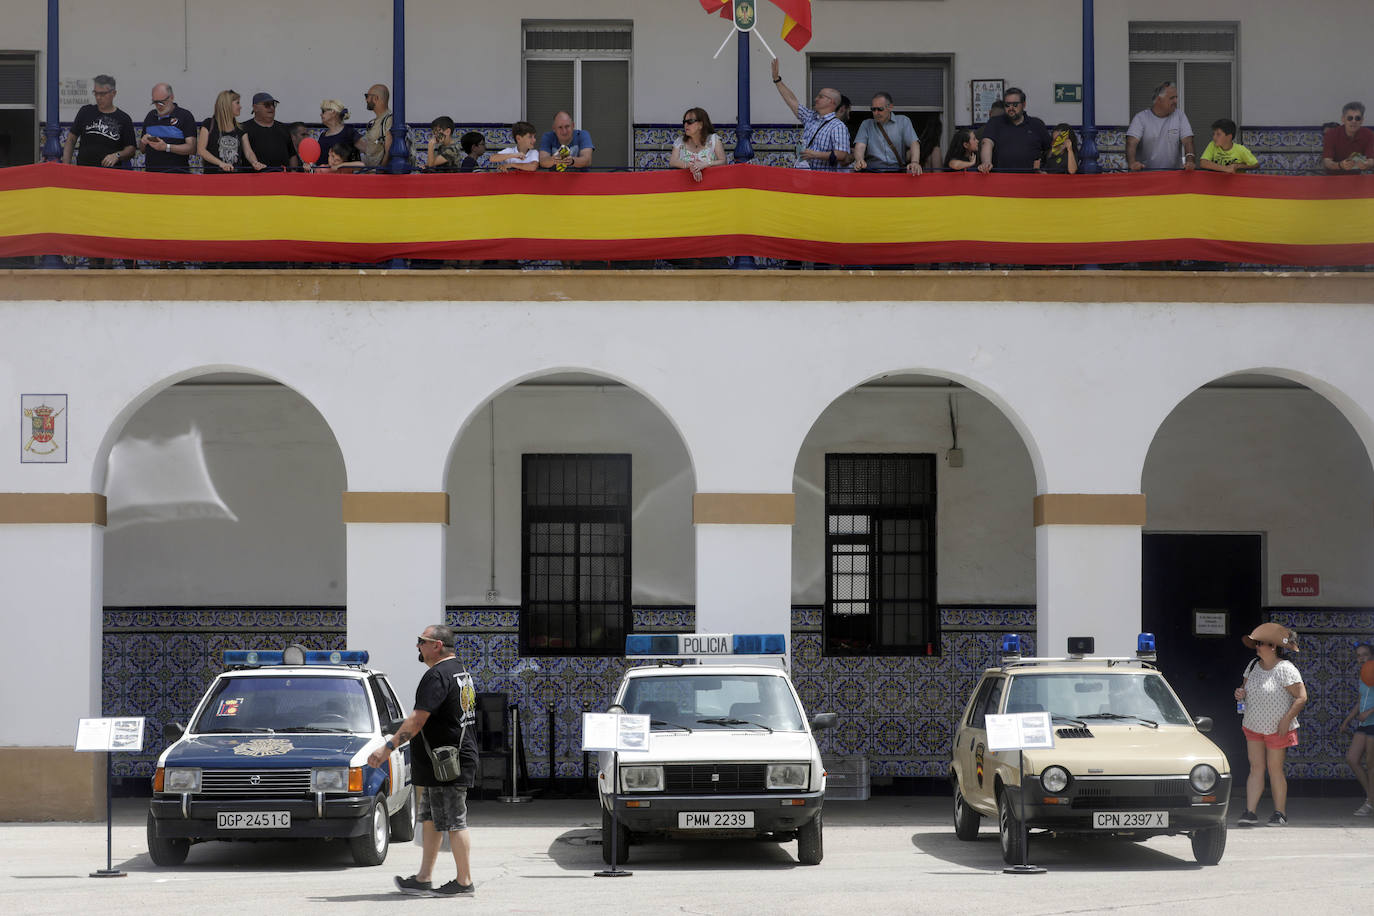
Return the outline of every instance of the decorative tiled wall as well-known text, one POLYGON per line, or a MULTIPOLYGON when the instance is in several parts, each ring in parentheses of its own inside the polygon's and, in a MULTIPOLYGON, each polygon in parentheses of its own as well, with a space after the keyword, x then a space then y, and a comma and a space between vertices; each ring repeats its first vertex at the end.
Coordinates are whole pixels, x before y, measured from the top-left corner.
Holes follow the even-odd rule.
MULTIPOLYGON (((836 711, 840 727, 819 734, 823 754, 866 756, 872 777, 941 777, 945 773, 954 725, 981 670, 994 663, 1001 634, 1022 633, 1034 653, 1035 609, 1030 607, 946 607, 941 609, 941 655, 924 656, 828 657, 822 654, 820 607, 806 606, 792 611, 792 677, 808 714, 836 711)), ((149 776, 163 745, 161 730, 166 722, 185 719, 220 666, 222 650, 302 643, 313 648, 344 648, 345 618, 343 608, 273 609, 200 608, 196 609, 111 609, 104 614, 104 714, 147 716, 148 752, 116 757, 115 776, 149 776)), ((549 775, 549 710, 553 710, 553 768, 559 778, 581 777, 580 713, 606 709, 627 665, 618 657, 520 658, 517 608, 449 608, 447 621, 458 630, 457 654, 473 675, 478 691, 504 692, 520 706, 529 776, 543 779, 549 775)), ((1299 747, 1290 752, 1288 770, 1294 778, 1348 779, 1343 759, 1351 733, 1336 731, 1355 699, 1354 645, 1374 635, 1374 609, 1269 609, 1270 618, 1299 630, 1302 650, 1296 660, 1310 693, 1299 747)), ((695 614, 690 607, 636 607, 636 632, 692 632, 695 614)))

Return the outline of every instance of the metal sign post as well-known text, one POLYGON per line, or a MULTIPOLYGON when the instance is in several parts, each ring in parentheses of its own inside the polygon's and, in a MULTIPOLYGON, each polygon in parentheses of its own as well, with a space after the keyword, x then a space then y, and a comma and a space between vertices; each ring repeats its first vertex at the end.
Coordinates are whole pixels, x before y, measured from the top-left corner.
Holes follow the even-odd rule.
POLYGON ((631 752, 648 750, 650 720, 647 715, 626 715, 620 705, 611 707, 616 711, 604 714, 583 713, 583 751, 610 751, 612 755, 610 802, 611 843, 609 869, 593 872, 596 877, 629 877, 633 872, 620 868, 617 861, 619 826, 617 811, 619 796, 619 753, 623 750, 631 752))
POLYGON ((106 759, 107 866, 92 873, 88 876, 101 878, 124 877, 126 873, 113 867, 112 854, 112 752, 142 751, 145 720, 142 716, 120 718, 80 719, 74 749, 79 752, 105 752, 106 759))
POLYGON ((1028 864, 1028 827, 1026 821, 1026 797, 1027 791, 1024 758, 1024 748, 1054 748, 1054 739, 1050 712, 1033 712, 986 716, 988 749, 995 751, 1016 749, 1018 753, 1020 804, 1019 828, 1021 841, 1021 863, 1004 867, 1003 872, 1009 874, 1045 874, 1046 869, 1028 864))

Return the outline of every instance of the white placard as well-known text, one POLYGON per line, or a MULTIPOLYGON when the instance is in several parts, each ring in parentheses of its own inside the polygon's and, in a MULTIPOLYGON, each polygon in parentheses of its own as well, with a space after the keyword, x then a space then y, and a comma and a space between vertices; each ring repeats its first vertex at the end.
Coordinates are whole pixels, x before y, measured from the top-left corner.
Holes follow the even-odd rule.
POLYGON ((650 717, 646 715, 629 715, 623 714, 618 717, 618 737, 617 750, 631 752, 648 750, 650 727, 650 717))
POLYGON ((143 749, 145 717, 122 717, 118 718, 80 718, 74 750, 89 752, 108 751, 115 752, 137 752, 143 749))
POLYGON ((604 751, 615 750, 632 752, 648 750, 650 726, 650 716, 640 715, 583 713, 583 751, 604 751))
POLYGON ((61 78, 59 82, 59 103, 62 108, 78 108, 93 101, 92 90, 92 81, 88 78, 61 78))
POLYGON ((993 751, 1055 747, 1050 712, 1034 712, 986 716, 987 743, 988 749, 993 751))
POLYGON ((1228 636, 1228 622, 1229 612, 1225 610, 1193 609, 1194 620, 1194 636, 1228 636))

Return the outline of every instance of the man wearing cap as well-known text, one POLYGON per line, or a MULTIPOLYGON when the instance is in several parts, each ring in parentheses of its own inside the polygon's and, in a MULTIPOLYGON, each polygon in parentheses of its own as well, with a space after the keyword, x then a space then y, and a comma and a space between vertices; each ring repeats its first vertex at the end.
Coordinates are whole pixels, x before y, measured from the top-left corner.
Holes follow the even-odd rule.
POLYGON ((259 162, 254 165, 258 170, 296 168, 300 165, 288 126, 276 121, 275 115, 278 102, 270 92, 256 92, 252 99, 253 118, 242 124, 259 162))
POLYGON ((167 83, 158 83, 151 90, 152 109, 146 114, 138 146, 145 154, 145 170, 149 172, 189 172, 189 157, 196 152, 198 126, 193 116, 188 110, 177 105, 172 87, 167 83))
POLYGON ((1249 770, 1246 786, 1246 807, 1238 821, 1239 826, 1258 825, 1257 806, 1263 791, 1266 770, 1275 809, 1266 824, 1272 827, 1286 827, 1287 785, 1284 766, 1287 749, 1297 745, 1298 714, 1307 702, 1307 692, 1297 668, 1285 658, 1286 653, 1298 651, 1296 632, 1270 621, 1256 627, 1250 635, 1242 637, 1243 644, 1256 650, 1256 657, 1245 669, 1242 686, 1234 691, 1236 702, 1244 704, 1242 726, 1247 743, 1249 770))

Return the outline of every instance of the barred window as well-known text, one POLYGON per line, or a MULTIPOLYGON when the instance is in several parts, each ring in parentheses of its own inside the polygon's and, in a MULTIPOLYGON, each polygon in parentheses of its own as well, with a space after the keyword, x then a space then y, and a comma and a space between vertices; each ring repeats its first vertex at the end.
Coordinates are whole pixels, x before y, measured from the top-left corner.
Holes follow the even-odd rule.
POLYGON ((522 462, 522 583, 521 652, 532 655, 622 655, 632 619, 630 595, 631 455, 525 454, 522 462))
POLYGON ((935 549, 936 478, 933 454, 830 454, 826 456, 826 595, 824 619, 825 650, 828 655, 923 654, 939 652, 935 549))

